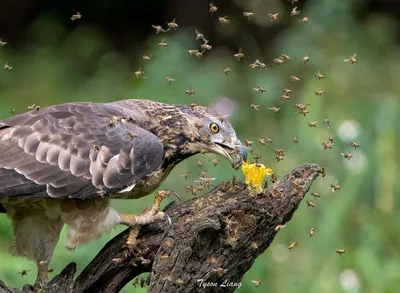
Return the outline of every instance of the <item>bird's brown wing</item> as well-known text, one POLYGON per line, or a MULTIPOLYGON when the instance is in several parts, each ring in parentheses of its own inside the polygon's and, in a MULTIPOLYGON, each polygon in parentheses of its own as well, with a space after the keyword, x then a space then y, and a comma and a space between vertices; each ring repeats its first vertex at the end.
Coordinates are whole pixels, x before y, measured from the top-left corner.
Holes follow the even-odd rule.
POLYGON ((11 117, 0 122, 0 198, 6 196, 23 196, 60 198, 64 197, 77 198, 87 198, 120 191, 149 175, 159 167, 163 158, 163 146, 158 137, 128 120, 109 122, 112 117, 127 117, 134 116, 134 112, 122 107, 117 103, 102 104, 92 103, 69 103, 42 109, 36 112, 31 112, 11 117))

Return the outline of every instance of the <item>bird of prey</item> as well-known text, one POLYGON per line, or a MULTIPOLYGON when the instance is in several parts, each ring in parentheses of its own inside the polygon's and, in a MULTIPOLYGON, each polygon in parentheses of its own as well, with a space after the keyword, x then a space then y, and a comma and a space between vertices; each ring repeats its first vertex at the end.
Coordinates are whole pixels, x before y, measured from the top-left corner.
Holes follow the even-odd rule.
POLYGON ((110 231, 119 223, 132 228, 126 244, 133 245, 137 227, 168 217, 158 209, 163 196, 157 196, 151 209, 139 215, 122 214, 110 207, 110 200, 114 198, 131 199, 144 197, 157 189, 174 167, 184 159, 201 152, 215 153, 229 160, 233 167, 238 167, 247 157, 246 149, 237 138, 234 130, 228 121, 209 108, 195 105, 171 105, 147 100, 130 99, 107 103, 76 102, 35 109, 0 121, 0 212, 6 213, 12 221, 15 239, 13 249, 14 255, 21 255, 36 262, 38 269, 36 285, 42 287, 48 280, 48 267, 63 224, 68 226, 66 247, 71 249, 84 244, 110 231))

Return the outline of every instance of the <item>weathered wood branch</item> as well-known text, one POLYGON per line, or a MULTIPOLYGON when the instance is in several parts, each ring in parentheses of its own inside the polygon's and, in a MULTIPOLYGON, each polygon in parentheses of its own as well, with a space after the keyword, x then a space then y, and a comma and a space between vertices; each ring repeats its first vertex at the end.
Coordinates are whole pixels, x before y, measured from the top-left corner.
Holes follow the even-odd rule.
MULTIPOLYGON (((118 292, 131 280, 143 272, 151 272, 148 293, 189 292, 233 292, 237 287, 202 287, 200 282, 220 284, 226 280, 233 283, 240 281, 245 272, 249 270, 256 258, 268 248, 277 233, 276 226, 289 221, 314 180, 321 173, 321 168, 315 164, 302 164, 259 195, 251 194, 243 183, 223 183, 205 195, 179 204, 173 203, 163 210, 171 217, 172 225, 168 228, 165 223, 154 223, 141 229, 135 250, 130 252, 123 248, 127 233, 127 229, 110 241, 74 281, 73 277, 76 271, 76 265, 71 263, 43 289, 41 293, 109 293, 118 292)), ((14 293, 23 291, 8 288, 0 280, 0 293, 14 293)))

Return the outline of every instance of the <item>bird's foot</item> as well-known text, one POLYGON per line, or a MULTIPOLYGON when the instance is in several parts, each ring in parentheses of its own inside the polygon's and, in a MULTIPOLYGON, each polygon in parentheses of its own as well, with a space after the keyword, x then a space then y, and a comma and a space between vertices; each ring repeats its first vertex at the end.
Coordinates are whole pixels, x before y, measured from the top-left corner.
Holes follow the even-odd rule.
POLYGON ((163 199, 168 196, 167 194, 158 192, 152 205, 149 209, 147 209, 139 215, 127 214, 120 214, 121 219, 120 223, 129 226, 130 230, 127 239, 125 243, 124 248, 132 249, 136 244, 136 240, 142 226, 152 223, 156 221, 163 220, 167 221, 170 226, 171 224, 171 220, 169 216, 160 210, 160 205, 163 199))

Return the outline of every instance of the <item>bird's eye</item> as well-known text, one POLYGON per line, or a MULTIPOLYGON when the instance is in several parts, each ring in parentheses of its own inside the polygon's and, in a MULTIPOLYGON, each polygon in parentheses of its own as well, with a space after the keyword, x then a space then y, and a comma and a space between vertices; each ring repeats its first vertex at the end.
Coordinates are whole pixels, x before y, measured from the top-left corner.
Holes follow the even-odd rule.
POLYGON ((213 133, 217 133, 219 132, 219 128, 218 124, 214 123, 211 123, 209 127, 210 131, 213 133))

